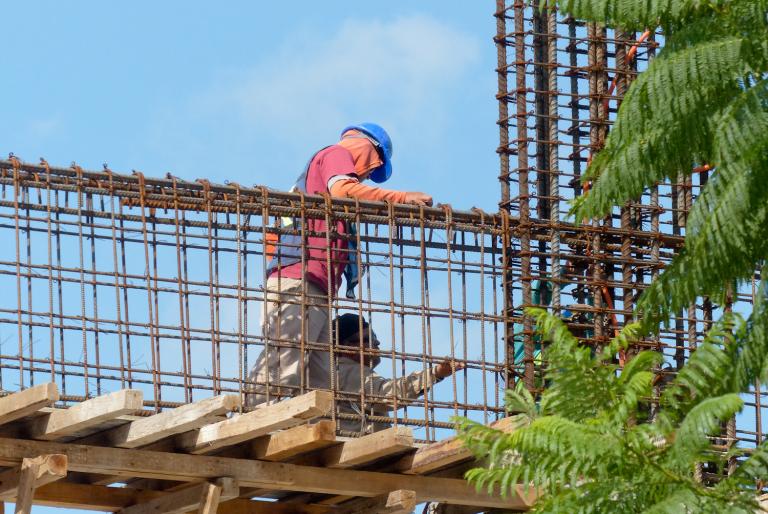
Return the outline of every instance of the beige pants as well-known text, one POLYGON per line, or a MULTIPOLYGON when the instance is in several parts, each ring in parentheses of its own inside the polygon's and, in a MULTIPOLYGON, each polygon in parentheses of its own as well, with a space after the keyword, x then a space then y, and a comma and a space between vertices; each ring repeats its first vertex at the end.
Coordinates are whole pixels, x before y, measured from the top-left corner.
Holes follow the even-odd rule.
POLYGON ((254 406, 267 402, 299 394, 302 386, 306 387, 306 368, 308 364, 308 353, 306 348, 302 353, 301 345, 321 344, 328 345, 329 335, 328 294, 311 282, 306 281, 306 297, 304 297, 304 281, 299 279, 290 279, 282 278, 278 281, 277 277, 268 279, 266 286, 267 294, 262 329, 265 347, 249 374, 248 380, 253 384, 245 400, 246 406, 254 406), (306 298, 306 303, 302 305, 302 298, 306 298), (302 338, 302 324, 304 333, 302 338))

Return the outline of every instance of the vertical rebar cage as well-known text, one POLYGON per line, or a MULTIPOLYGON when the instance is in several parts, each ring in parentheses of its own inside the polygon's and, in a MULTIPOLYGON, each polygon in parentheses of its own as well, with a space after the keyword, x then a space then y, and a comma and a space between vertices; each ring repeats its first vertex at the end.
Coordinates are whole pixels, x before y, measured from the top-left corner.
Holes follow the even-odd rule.
MULTIPOLYGON (((631 318, 636 301, 644 288, 674 256, 685 236, 686 218, 694 198, 708 177, 706 172, 688 176, 677 182, 657 185, 600 220, 592 220, 575 227, 568 219, 569 200, 586 193, 580 179, 593 153, 601 149, 624 94, 638 72, 644 70, 664 40, 660 32, 630 33, 578 21, 551 10, 540 10, 540 0, 496 0, 499 114, 501 209, 517 220, 509 256, 510 268, 504 275, 509 293, 506 329, 514 380, 521 380, 530 390, 538 390, 542 368, 540 348, 529 321, 522 316, 522 308, 531 305, 545 306, 563 316, 582 339, 600 344, 631 318)), ((662 351, 667 359, 660 372, 673 373, 681 367, 710 325, 726 309, 748 314, 757 292, 756 279, 733 294, 732 303, 718 307, 705 297, 678 314, 656 340, 647 341, 647 346, 662 351)), ((757 383, 747 396, 745 409, 727 429, 728 445, 740 440, 746 448, 762 442, 766 387, 757 383)))
MULTIPOLYGON (((486 423, 502 417, 507 368, 503 315, 504 217, 477 212, 360 203, 228 185, 134 176, 23 164, 14 159, 0 163, 0 230, 4 244, 0 249, 0 389, 10 392, 46 381, 57 381, 64 400, 77 401, 125 387, 143 390, 146 406, 158 410, 222 393, 245 394, 258 385, 248 374, 263 349, 295 346, 305 352, 316 350, 336 365, 346 357, 357 361, 360 374, 365 354, 372 353, 381 360, 375 371, 384 378, 400 378, 430 369, 445 358, 466 367, 416 397, 395 390, 382 397, 370 391, 344 389, 338 376, 324 388, 334 392, 336 407, 331 416, 351 423, 406 424, 420 440, 436 440, 452 429, 451 416, 463 415, 486 423), (356 222, 355 249, 348 257, 365 270, 351 299, 343 294, 313 298, 334 317, 345 312, 357 313, 369 320, 380 343, 379 349, 347 348, 305 340, 263 337, 262 326, 268 257, 287 251, 288 232, 298 235, 301 246, 309 245, 312 220, 356 222), (375 405, 386 406, 384 417, 375 405)), ((282 397, 305 393, 310 387, 303 378, 291 391, 281 391, 282 397)), ((299 305, 310 301, 304 293, 281 299, 299 305)))

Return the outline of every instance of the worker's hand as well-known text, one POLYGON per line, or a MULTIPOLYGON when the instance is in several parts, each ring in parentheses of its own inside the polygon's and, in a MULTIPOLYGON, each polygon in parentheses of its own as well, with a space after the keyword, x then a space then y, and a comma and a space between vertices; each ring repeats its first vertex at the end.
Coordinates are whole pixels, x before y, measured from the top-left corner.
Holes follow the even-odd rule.
POLYGON ((459 362, 453 361, 453 367, 450 359, 446 359, 435 367, 435 373, 436 377, 441 379, 449 376, 453 374, 454 370, 459 371, 465 368, 465 364, 463 362, 459 362))
POLYGON ((432 196, 426 194, 421 192, 406 192, 405 203, 408 204, 428 206, 432 206, 433 202, 432 196))

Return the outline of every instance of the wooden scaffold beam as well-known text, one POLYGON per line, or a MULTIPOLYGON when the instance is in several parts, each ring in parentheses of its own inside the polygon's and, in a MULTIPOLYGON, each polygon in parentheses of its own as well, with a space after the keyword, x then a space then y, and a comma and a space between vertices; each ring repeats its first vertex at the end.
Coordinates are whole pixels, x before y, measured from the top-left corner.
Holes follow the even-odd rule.
POLYGON ((26 514, 30 513, 34 495, 37 488, 63 478, 67 475, 67 456, 62 454, 48 454, 30 458, 23 458, 20 465, 0 473, 0 499, 5 500, 15 499, 15 510, 16 514, 22 513, 26 514))
POLYGON ((165 438, 200 428, 212 422, 221 421, 221 416, 239 408, 241 404, 240 396, 231 394, 212 397, 162 412, 149 417, 136 420, 116 428, 84 438, 78 442, 84 444, 94 444, 124 448, 136 448, 148 445, 165 438))
POLYGON ((236 481, 230 478, 222 478, 214 481, 206 481, 169 493, 164 494, 148 501, 127 507, 119 511, 120 514, 179 514, 191 511, 196 511, 200 514, 216 514, 219 503, 237 498, 240 494, 236 481))
POLYGON ((418 501, 428 500, 459 504, 522 510, 528 509, 533 496, 523 494, 523 487, 505 499, 479 491, 462 479, 402 475, 367 471, 322 468, 290 464, 241 459, 138 450, 96 447, 75 444, 0 438, 0 465, 11 466, 20 464, 24 458, 50 453, 67 454, 69 470, 78 472, 190 482, 196 482, 221 477, 232 477, 243 487, 261 488, 282 491, 301 491, 337 495, 373 497, 401 489, 415 490, 418 501))
POLYGON ((415 491, 409 490, 396 490, 386 494, 371 498, 363 498, 346 503, 342 506, 338 507, 333 510, 334 514, 408 514, 412 513, 417 503, 415 491))
POLYGON ((21 432, 27 437, 34 439, 47 440, 54 440, 66 437, 79 437, 85 433, 90 432, 104 422, 126 414, 132 414, 142 409, 143 403, 142 391, 126 389, 101 396, 85 401, 67 409, 58 409, 34 419, 21 428, 21 432))
POLYGON ((251 444, 250 454, 252 458, 269 461, 282 461, 321 448, 336 444, 335 423, 330 420, 323 420, 310 425, 302 425, 257 439, 251 444))
POLYGON ((270 433, 277 430, 293 427, 319 416, 327 414, 332 406, 332 393, 325 391, 314 391, 240 415, 231 418, 220 422, 205 426, 199 429, 180 436, 177 441, 177 447, 188 453, 199 454, 208 454, 225 447, 241 443, 270 433))
POLYGON ((410 428, 403 426, 396 426, 358 438, 348 440, 341 445, 325 450, 321 458, 321 465, 330 468, 351 468, 361 464, 373 462, 382 458, 406 452, 413 449, 414 438, 410 428))
MULTIPOLYGON (((450 438, 430 444, 401 459, 395 467, 397 471, 407 474, 423 475, 435 472, 473 459, 472 452, 467 448, 459 437, 454 436, 450 438)), ((512 432, 516 426, 515 418, 504 418, 490 424, 490 427, 505 432, 512 432)))
POLYGON ((0 399, 0 426, 30 415, 45 407, 52 406, 55 402, 59 400, 59 393, 56 384, 51 382, 32 387, 22 391, 11 394, 0 399))

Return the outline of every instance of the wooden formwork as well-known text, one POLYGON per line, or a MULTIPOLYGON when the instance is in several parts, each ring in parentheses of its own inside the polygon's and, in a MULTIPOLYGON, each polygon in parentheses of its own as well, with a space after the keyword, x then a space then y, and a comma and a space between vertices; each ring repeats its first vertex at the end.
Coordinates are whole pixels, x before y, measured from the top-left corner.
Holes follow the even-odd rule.
MULTIPOLYGON (((0 465, 9 469, 0 472, 0 499, 17 502, 17 512, 28 512, 32 503, 129 514, 170 512, 275 513, 411 513, 416 503, 431 501, 462 506, 461 512, 477 512, 495 509, 527 510, 533 496, 522 488, 505 498, 476 490, 460 477, 474 458, 457 437, 425 445, 416 445, 410 427, 397 426, 357 438, 337 438, 333 421, 321 419, 332 409, 331 392, 315 391, 239 415, 240 396, 220 395, 148 416, 142 416, 142 392, 128 389, 93 398, 66 409, 53 407, 60 397, 55 383, 46 383, 0 398, 0 465)), ((512 427, 505 419, 495 422, 499 429, 512 427)))

